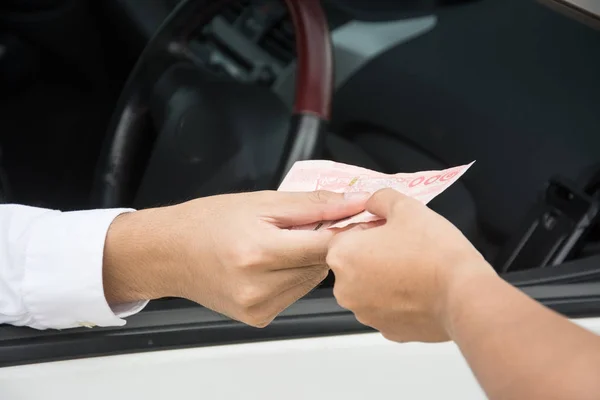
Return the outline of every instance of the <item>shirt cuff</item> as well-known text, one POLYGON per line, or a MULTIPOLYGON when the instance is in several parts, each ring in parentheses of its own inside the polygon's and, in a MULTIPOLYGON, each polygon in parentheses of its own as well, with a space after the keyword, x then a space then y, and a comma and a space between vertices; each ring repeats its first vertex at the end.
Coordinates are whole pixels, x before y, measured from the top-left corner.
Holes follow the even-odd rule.
POLYGON ((122 213, 134 211, 129 208, 68 212, 52 212, 44 214, 31 227, 25 251, 25 272, 23 288, 23 301, 33 321, 29 326, 38 329, 62 329, 78 327, 111 326, 122 326, 126 324, 122 318, 132 315, 142 310, 148 302, 144 301, 110 307, 105 298, 102 273, 104 245, 108 229, 113 220, 122 213))

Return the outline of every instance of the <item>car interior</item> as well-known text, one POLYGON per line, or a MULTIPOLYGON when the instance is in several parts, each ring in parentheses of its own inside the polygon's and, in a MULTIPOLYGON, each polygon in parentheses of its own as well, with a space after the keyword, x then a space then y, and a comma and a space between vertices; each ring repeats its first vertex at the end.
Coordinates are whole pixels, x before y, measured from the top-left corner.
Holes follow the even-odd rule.
MULTIPOLYGON (((332 59, 317 46, 311 58, 307 38, 317 37, 316 30, 304 29, 307 36, 298 38, 300 13, 291 15, 293 0, 234 0, 218 2, 175 0, 4 0, 0 5, 0 201, 68 210, 118 206, 145 208, 228 191, 274 189, 290 159, 323 158, 390 173, 443 169, 476 161, 467 174, 428 205, 456 225, 506 279, 544 299, 555 299, 560 312, 580 314, 599 312, 600 249, 599 221, 600 165, 600 11, 593 0, 404 0, 400 1, 320 0, 326 19, 332 59), (210 19, 185 31, 189 42, 168 41, 168 53, 158 51, 158 45, 181 34, 191 3, 217 4, 210 19), (302 86, 306 65, 332 63, 332 76, 321 76, 319 86, 302 86), (299 105, 303 99, 329 95, 332 106, 320 102, 323 113, 299 105), (586 298, 585 305, 565 305, 564 297, 586 298), (293 153, 310 142, 310 153, 293 153)), ((179 300, 170 299, 152 303, 143 314, 194 307, 179 300)), ((3 335, 16 354, 15 339, 34 335, 21 329, 0 328, 0 349, 3 335)), ((332 275, 311 296, 322 300, 331 298, 332 275)), ((320 323, 341 311, 319 302, 320 323)), ((286 329, 277 325, 266 330, 277 337, 286 329)), ((260 340, 262 334, 246 330, 252 339, 260 340)), ((346 331, 338 325, 327 332, 346 331)))

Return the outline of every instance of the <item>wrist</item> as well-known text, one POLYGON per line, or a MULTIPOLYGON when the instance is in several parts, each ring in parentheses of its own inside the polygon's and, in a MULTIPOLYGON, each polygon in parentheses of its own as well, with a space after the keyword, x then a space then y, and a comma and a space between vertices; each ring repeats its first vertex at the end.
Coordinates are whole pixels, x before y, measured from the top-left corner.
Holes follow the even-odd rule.
POLYGON ((117 216, 110 226, 108 230, 105 242, 103 260, 103 280, 105 296, 109 304, 119 304, 143 300, 150 300, 174 295, 170 282, 172 274, 167 274, 169 257, 166 253, 169 249, 165 245, 165 240, 161 237, 163 232, 156 223, 159 209, 151 209, 126 213, 117 216))
POLYGON ((452 340, 456 341, 457 327, 464 323, 469 314, 470 307, 477 307, 483 290, 485 291, 490 282, 494 282, 500 279, 493 268, 482 258, 453 269, 448 279, 444 295, 443 307, 441 307, 441 319, 447 334, 452 340))

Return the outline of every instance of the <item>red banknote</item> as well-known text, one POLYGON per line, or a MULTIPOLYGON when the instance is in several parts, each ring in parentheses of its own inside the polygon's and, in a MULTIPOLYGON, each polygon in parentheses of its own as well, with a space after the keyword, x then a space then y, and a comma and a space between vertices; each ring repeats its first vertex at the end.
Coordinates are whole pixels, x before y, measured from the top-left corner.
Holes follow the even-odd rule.
MULTIPOLYGON (((453 184, 470 168, 473 163, 437 171, 426 171, 410 173, 385 174, 363 168, 330 161, 318 160, 296 162, 279 187, 278 191, 301 192, 320 190, 326 190, 340 193, 353 192, 366 192, 373 193, 384 188, 391 188, 426 204, 453 184)), ((315 230, 333 228, 342 228, 351 224, 375 221, 381 218, 365 211, 352 217, 336 221, 326 221, 296 228, 315 230)))

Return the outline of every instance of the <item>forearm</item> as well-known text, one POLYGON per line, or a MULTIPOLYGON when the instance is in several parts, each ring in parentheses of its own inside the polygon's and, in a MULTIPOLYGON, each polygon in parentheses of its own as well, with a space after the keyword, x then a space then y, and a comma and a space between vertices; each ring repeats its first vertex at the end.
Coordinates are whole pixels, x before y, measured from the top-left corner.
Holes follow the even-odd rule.
POLYGON ((469 279, 463 279, 461 283, 454 285, 449 294, 449 330, 452 338, 460 348, 485 391, 491 399, 596 399, 600 390, 600 338, 578 326, 534 301, 493 274, 483 274, 469 279))
POLYGON ((169 256, 170 246, 175 239, 170 239, 159 209, 150 209, 121 215, 115 219, 109 228, 106 239, 103 258, 103 279, 105 296, 109 304, 114 305, 142 300, 148 300, 177 295, 176 291, 172 287, 173 276, 179 266, 173 265, 169 256))

